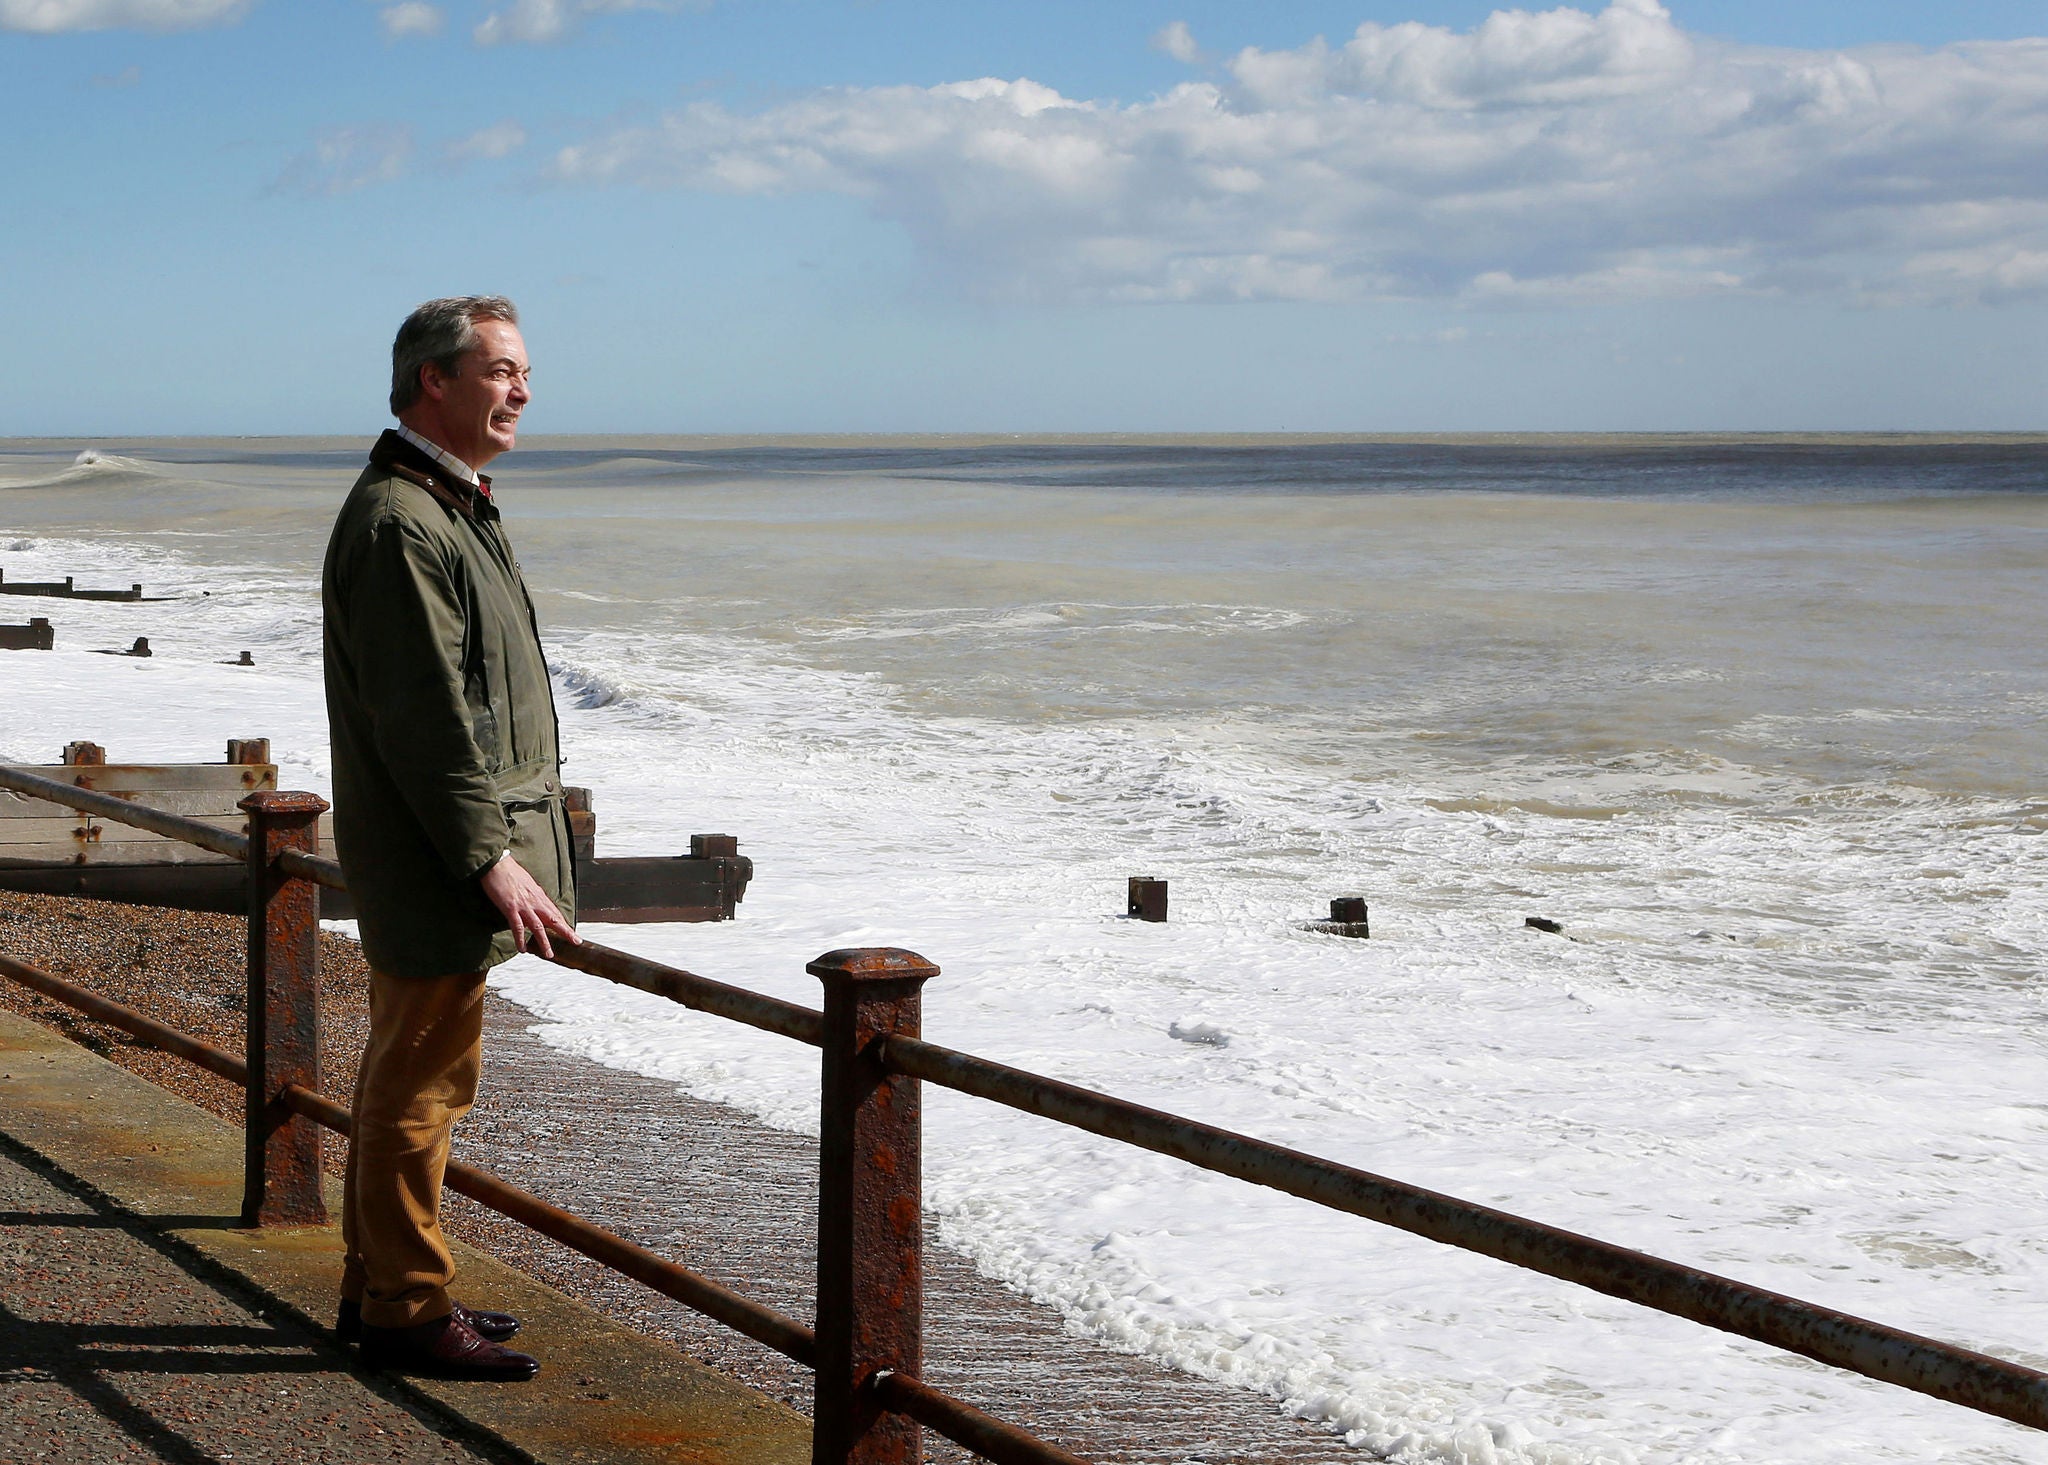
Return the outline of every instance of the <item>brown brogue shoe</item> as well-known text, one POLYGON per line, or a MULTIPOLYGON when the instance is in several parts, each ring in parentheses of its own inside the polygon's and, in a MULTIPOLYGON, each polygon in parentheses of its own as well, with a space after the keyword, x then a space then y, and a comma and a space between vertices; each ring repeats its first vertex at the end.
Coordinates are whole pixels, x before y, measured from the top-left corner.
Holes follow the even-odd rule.
MULTIPOLYGON (((467 1308, 458 1303, 454 1305, 454 1312, 483 1337, 494 1342, 503 1342, 518 1333, 521 1327, 521 1320, 511 1313, 467 1308)), ((362 1328, 359 1302, 344 1298, 340 1303, 334 1330, 337 1340, 346 1343, 357 1343, 360 1339, 362 1328)))
POLYGON ((485 1381, 518 1382, 532 1379, 540 1370, 539 1360, 484 1338, 457 1313, 403 1329, 361 1326, 361 1358, 365 1364, 382 1369, 441 1377, 485 1381))

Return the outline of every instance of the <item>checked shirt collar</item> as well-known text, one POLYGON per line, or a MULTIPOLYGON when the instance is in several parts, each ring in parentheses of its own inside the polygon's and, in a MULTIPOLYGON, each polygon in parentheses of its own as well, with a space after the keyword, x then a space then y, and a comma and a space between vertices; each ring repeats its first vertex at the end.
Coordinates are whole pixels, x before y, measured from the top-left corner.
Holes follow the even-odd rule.
POLYGON ((414 431, 401 422, 395 429, 398 435, 427 455, 443 468, 463 482, 477 489, 487 500, 491 493, 491 481, 462 460, 414 431))

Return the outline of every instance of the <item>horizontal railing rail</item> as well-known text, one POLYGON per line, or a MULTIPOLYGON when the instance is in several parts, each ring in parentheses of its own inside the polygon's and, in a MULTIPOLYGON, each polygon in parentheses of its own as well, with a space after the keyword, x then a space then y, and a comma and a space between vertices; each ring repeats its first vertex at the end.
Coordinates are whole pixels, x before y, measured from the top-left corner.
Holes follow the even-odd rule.
POLYGON ((889 1034, 879 1040, 878 1062, 886 1069, 1158 1153, 1437 1241, 1791 1351, 1879 1380, 2041 1428, 2048 1428, 2048 1375, 2008 1361, 1910 1333, 1822 1306, 1247 1136, 914 1039, 889 1034))
POLYGON ((586 940, 574 945, 561 940, 553 943, 553 963, 674 1001, 678 1004, 787 1037, 814 1047, 823 1045, 822 1015, 814 1009, 733 986, 586 940))
POLYGON ((342 891, 348 890, 339 862, 298 850, 286 850, 279 853, 276 863, 281 871, 294 877, 304 879, 314 884, 342 891))
MULTIPOLYGON (((884 1074, 948 1088, 1671 1314, 1785 1349, 1855 1373, 2037 1428, 2048 1429, 2048 1373, 1763 1288, 924 1041, 916 1033, 916 985, 937 970, 906 952, 833 952, 809 968, 824 978, 849 978, 853 986, 829 987, 825 1013, 587 941, 555 945, 554 963, 826 1050, 829 1119, 836 1030, 851 1042, 838 1060, 884 1074), (862 1001, 909 1003, 895 1027, 860 1017, 862 1001), (834 990, 853 1003, 833 1029, 834 990), (861 995, 861 983, 878 984, 884 996, 861 995)), ((821 1334, 472 1167, 450 1163, 452 1187, 810 1366, 819 1367, 821 1334)), ((882 1367, 860 1379, 860 1394, 993 1460, 1051 1465, 1078 1459, 929 1386, 909 1372, 882 1367)), ((2 766, 0 786, 252 860, 250 837, 2 766)), ((237 1082, 248 1078, 249 1064, 15 960, 0 956, 0 971, 237 1082)), ((346 889, 339 866, 301 849, 279 848, 272 861, 282 876, 346 889)), ((300 1085, 286 1083, 277 1096, 286 1107, 345 1135, 347 1111, 300 1085)), ((848 1450, 833 1459, 898 1459, 848 1450)))
POLYGON ((1084 1460, 907 1375, 885 1370, 874 1375, 873 1390, 886 1406, 932 1428, 997 1465, 1090 1465, 1084 1460))
MULTIPOLYGON (((744 1297, 629 1240, 567 1212, 483 1170, 451 1159, 447 1166, 447 1183, 456 1191, 735 1329, 807 1366, 815 1360, 813 1331, 785 1314, 744 1297)), ((245 1058, 182 1033, 128 1006, 106 999, 32 964, 0 953, 0 974, 235 1084, 246 1083, 249 1069, 245 1058)), ((344 1137, 352 1131, 346 1107, 299 1086, 288 1086, 281 1095, 288 1107, 344 1137)))
POLYGON ((94 994, 36 966, 0 953, 0 973, 53 999, 65 1003, 91 1017, 238 1085, 247 1081, 247 1062, 240 1056, 222 1050, 157 1021, 129 1007, 94 994))

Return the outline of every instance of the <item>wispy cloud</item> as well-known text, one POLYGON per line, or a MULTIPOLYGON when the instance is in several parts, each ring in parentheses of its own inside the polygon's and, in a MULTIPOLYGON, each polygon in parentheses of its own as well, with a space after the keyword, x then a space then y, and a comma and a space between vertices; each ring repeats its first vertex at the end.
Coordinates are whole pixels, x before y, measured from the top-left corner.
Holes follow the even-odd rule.
POLYGON ((0 30, 42 33, 114 29, 177 30, 224 24, 240 19, 255 0, 0 0, 0 30))
POLYGON ((335 196, 398 180, 408 174, 422 155, 445 166, 459 168, 471 163, 505 159, 526 146, 530 137, 518 121, 505 120, 458 138, 447 140, 423 150, 409 126, 372 124, 329 128, 316 134, 310 147, 290 158, 265 190, 270 193, 292 193, 316 196, 335 196))
POLYGON ((444 15, 438 6, 415 0, 403 0, 403 3, 385 4, 379 9, 379 25, 387 38, 396 39, 431 36, 442 30, 444 15))
POLYGON ((446 144, 443 156, 456 163, 472 161, 501 159, 525 146, 529 138, 525 129, 516 122, 507 120, 446 144))
POLYGON ((1200 58, 1201 52, 1186 21, 1175 20, 1163 27, 1151 37, 1151 44, 1153 48, 1184 64, 1195 64, 1200 58))
POLYGON ((143 72, 139 65, 131 64, 117 73, 97 74, 90 79, 90 86, 100 89, 124 89, 139 84, 143 72))
POLYGON ((512 43, 554 43, 568 38, 585 16, 636 11, 676 11, 708 8, 713 0, 516 0, 510 5, 490 13, 472 30, 475 43, 487 46, 512 43))
POLYGON ((335 127, 319 134, 310 149, 291 158, 270 186, 270 192, 334 196, 401 177, 415 150, 411 130, 401 126, 335 127))
MULTIPOLYGON (((1467 33, 1418 23, 1362 26, 1344 43, 1238 52, 1220 74, 1135 105, 1075 100, 1028 80, 823 90, 747 113, 705 102, 562 149, 551 170, 562 181, 757 193, 839 191, 907 229, 930 269, 977 293, 1030 298, 1136 300, 1411 297, 1544 302, 1774 291, 1873 302, 1998 300, 2048 292, 2048 40, 1808 51, 1746 47, 1686 33, 1655 0, 1615 0, 1603 10, 1500 11, 1467 33)), ((1193 35, 1169 25, 1158 45, 1194 56, 1193 35)))

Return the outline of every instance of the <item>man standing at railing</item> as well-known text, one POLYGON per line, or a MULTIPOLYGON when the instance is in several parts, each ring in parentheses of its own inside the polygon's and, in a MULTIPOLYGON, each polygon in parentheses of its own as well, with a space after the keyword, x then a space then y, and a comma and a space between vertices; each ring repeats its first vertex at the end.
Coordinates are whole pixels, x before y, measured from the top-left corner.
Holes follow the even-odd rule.
POLYGON ((514 446, 518 418, 530 399, 528 359, 512 303, 496 296, 430 300, 405 320, 394 342, 390 405, 400 424, 382 435, 336 520, 323 571, 324 662, 333 756, 334 830, 369 966, 371 1030, 355 1094, 344 1216, 347 1253, 337 1334, 359 1338, 366 1363, 500 1381, 532 1378, 539 1362, 502 1345, 520 1326, 512 1316, 463 1308, 447 1292, 455 1270, 438 1218, 451 1127, 472 1106, 479 1077, 485 971, 530 945, 551 956, 551 937, 575 942, 573 871, 560 773, 557 722, 533 609, 482 467, 514 446))

